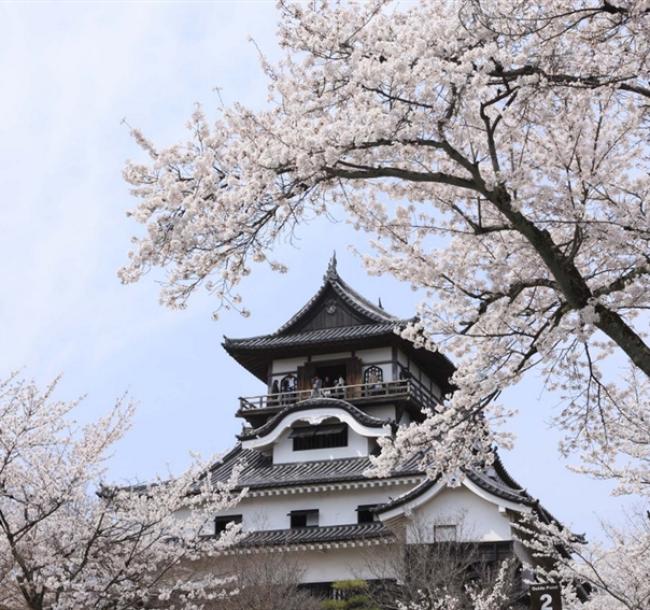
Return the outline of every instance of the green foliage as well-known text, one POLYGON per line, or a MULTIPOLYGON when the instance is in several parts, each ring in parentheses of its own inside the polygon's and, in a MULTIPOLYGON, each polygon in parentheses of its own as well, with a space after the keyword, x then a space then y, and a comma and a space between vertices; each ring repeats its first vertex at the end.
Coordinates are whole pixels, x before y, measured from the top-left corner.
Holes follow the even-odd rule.
POLYGON ((326 600, 322 602, 322 610, 380 610, 368 595, 368 583, 362 579, 351 580, 339 581, 332 583, 332 589, 337 592, 342 599, 336 599, 326 600))

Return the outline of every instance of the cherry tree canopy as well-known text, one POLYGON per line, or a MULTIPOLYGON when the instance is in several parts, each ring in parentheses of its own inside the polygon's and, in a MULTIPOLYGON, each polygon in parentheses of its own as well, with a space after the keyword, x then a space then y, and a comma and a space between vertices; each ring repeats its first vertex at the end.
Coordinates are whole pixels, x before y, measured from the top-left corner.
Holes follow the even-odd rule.
POLYGON ((69 419, 78 402, 55 401, 52 396, 56 381, 42 392, 32 383, 20 380, 14 375, 0 382, 0 607, 6 610, 51 610, 159 608, 193 608, 220 589, 220 582, 207 572, 188 579, 185 571, 193 560, 209 557, 232 541, 237 532, 233 529, 220 538, 199 536, 218 510, 230 506, 238 499, 230 493, 235 481, 215 488, 193 468, 180 478, 145 487, 108 489, 98 487, 108 450, 126 431, 133 408, 121 402, 103 419, 80 429, 69 419))
POLYGON ((648 397, 638 379, 650 376, 650 349, 641 331, 650 302, 650 233, 648 157, 650 5, 647 0, 426 0, 404 3, 280 3, 279 41, 287 54, 276 66, 262 60, 269 79, 270 108, 256 113, 238 105, 224 109, 212 125, 198 108, 189 122, 189 140, 164 149, 155 146, 136 130, 134 136, 150 158, 148 164, 129 163, 124 174, 139 202, 131 215, 146 226, 120 276, 134 282, 155 265, 169 272, 160 298, 169 306, 182 308, 198 286, 205 286, 224 306, 240 306, 236 288, 252 262, 268 260, 274 270, 284 269, 272 254, 274 244, 301 224, 340 205, 353 223, 375 235, 376 253, 366 261, 371 272, 391 274, 427 291, 418 322, 403 334, 428 349, 442 348, 457 358, 456 391, 440 411, 430 413, 424 424, 402 429, 376 462, 378 472, 426 446, 425 465, 431 474, 450 473, 475 459, 490 459, 492 442, 508 442, 488 424, 507 415, 494 398, 533 366, 541 367, 550 387, 561 391, 567 399, 557 423, 566 431, 566 451, 580 449, 591 464, 595 455, 624 456, 630 467, 619 471, 625 491, 648 485, 648 397), (600 360, 621 353, 635 374, 615 381, 603 375, 600 360))

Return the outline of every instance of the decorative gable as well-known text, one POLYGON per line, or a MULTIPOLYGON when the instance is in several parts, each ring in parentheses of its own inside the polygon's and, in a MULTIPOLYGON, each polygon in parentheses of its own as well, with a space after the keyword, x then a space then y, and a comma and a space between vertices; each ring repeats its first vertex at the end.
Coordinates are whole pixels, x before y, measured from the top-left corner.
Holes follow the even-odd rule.
POLYGON ((324 283, 318 291, 294 316, 276 331, 275 336, 286 336, 306 331, 363 325, 370 325, 389 322, 397 323, 398 319, 387 313, 380 307, 373 304, 355 291, 342 280, 338 274, 336 266, 336 257, 334 253, 323 279, 324 283))
POLYGON ((369 324, 374 322, 351 307, 335 292, 332 286, 328 284, 317 301, 313 303, 309 310, 302 312, 300 318, 294 321, 292 325, 284 330, 282 334, 291 334, 304 331, 369 324))

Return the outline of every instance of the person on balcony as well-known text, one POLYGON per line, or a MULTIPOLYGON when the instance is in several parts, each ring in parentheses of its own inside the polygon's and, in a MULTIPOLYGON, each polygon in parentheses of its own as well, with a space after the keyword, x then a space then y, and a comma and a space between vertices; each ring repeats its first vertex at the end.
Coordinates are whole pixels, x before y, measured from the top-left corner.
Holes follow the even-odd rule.
POLYGON ((345 399, 345 380, 343 376, 339 376, 334 386, 333 393, 334 397, 341 399, 345 399))
POLYGON ((312 397, 321 397, 322 393, 322 388, 323 382, 321 378, 317 376, 315 376, 312 381, 312 397))
POLYGON ((296 380, 295 376, 291 375, 287 375, 281 380, 280 387, 281 396, 280 397, 281 402, 283 405, 288 404, 295 402, 297 398, 296 393, 296 380))

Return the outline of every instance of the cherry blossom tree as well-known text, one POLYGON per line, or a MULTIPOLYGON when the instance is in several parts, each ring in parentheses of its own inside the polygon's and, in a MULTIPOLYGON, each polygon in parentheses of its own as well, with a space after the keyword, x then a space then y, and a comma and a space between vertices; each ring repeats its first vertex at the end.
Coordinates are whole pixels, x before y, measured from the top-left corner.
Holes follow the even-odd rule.
POLYGON ((644 610, 650 606, 650 515, 644 511, 636 511, 626 519, 624 526, 602 525, 606 542, 594 542, 588 545, 583 538, 554 523, 542 523, 531 516, 519 528, 526 539, 528 548, 542 560, 538 569, 538 577, 543 582, 562 582, 564 605, 569 610, 644 610))
POLYGON ((620 492, 646 494, 650 480, 649 394, 650 351, 644 331, 650 306, 649 121, 650 4, 645 0, 426 0, 404 3, 379 0, 365 3, 280 2, 279 43, 287 52, 278 64, 261 59, 269 81, 270 107, 257 113, 237 104, 223 109, 212 125, 199 107, 190 119, 188 141, 159 148, 134 129, 134 136, 149 158, 146 163, 129 163, 124 174, 139 202, 131 215, 145 226, 120 277, 124 282, 138 281, 153 266, 167 270, 160 300, 170 307, 183 307, 201 285, 216 296, 218 307, 241 307, 237 287, 254 262, 267 261, 273 270, 284 271, 283 263, 273 258, 274 245, 314 218, 342 209, 352 224, 373 235, 373 252, 364 258, 371 273, 388 273, 425 291, 418 321, 400 332, 423 349, 443 349, 457 360, 454 393, 422 423, 399 429, 395 441, 385 441, 374 471, 381 474, 409 455, 420 454, 428 474, 449 476, 469 465, 491 461, 493 445, 511 442, 496 424, 511 415, 498 401, 499 393, 534 368, 565 401, 556 423, 564 433, 563 452, 580 452, 586 472, 617 478, 620 492), (607 375, 610 360, 626 362, 629 373, 607 375))
POLYGON ((600 361, 618 351, 644 376, 650 375, 650 350, 641 331, 649 303, 648 145, 648 2, 642 1, 560 0, 408 2, 280 4, 279 42, 288 52, 278 66, 262 61, 270 82, 271 108, 255 113, 239 105, 221 109, 221 117, 211 126, 200 109, 190 118, 190 140, 161 150, 133 131, 151 162, 128 164, 124 174, 140 202, 131 215, 146 227, 120 277, 135 282, 151 267, 161 266, 169 272, 160 297, 170 307, 183 307, 199 285, 211 291, 223 306, 240 306, 236 287, 255 261, 268 260, 273 269, 284 270, 281 262, 272 260, 273 244, 313 217, 341 205, 353 223, 375 235, 375 256, 366 258, 371 272, 388 273, 427 291, 418 322, 402 332, 429 350, 442 348, 457 358, 456 391, 440 413, 431 413, 425 424, 404 432, 382 462, 427 445, 428 470, 450 472, 478 456, 488 460, 495 433, 489 422, 508 416, 493 398, 533 367, 541 368, 550 388, 562 390, 567 402, 558 422, 567 432, 567 449, 606 435, 613 419, 638 389, 624 377, 611 381, 601 371, 600 361))
POLYGON ((234 528, 220 538, 201 535, 217 510, 233 504, 237 498, 232 492, 234 480, 215 489, 196 467, 180 477, 144 487, 112 488, 100 485, 108 452, 127 430, 133 409, 131 405, 120 400, 104 418, 80 428, 70 419, 79 401, 66 402, 53 399, 56 381, 42 390, 14 374, 0 382, 0 607, 7 610, 77 610, 81 608, 112 609, 198 607, 201 602, 220 591, 220 582, 208 573, 187 579, 184 566, 198 558, 210 557, 236 538, 234 528))

